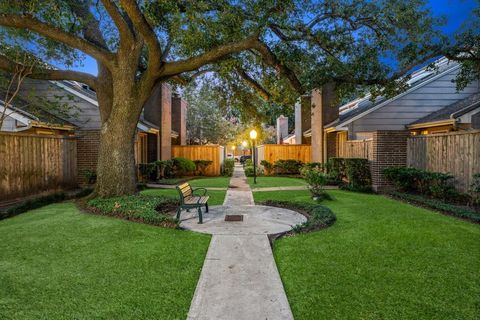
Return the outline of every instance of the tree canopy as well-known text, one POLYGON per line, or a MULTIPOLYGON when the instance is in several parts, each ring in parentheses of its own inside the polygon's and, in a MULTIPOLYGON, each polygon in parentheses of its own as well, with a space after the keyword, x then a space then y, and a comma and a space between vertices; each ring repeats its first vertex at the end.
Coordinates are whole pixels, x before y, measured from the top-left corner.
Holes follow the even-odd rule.
POLYGON ((257 110, 261 102, 290 105, 297 95, 333 82, 339 94, 352 94, 361 86, 381 86, 385 94, 403 89, 406 78, 401 81, 394 81, 406 74, 415 66, 440 54, 445 46, 445 41, 436 28, 442 21, 433 17, 424 0, 383 0, 379 1, 359 0, 260 0, 256 1, 208 0, 98 0, 2 0, 0 4, 0 69, 13 73, 18 64, 13 58, 19 52, 26 52, 43 63, 35 64, 27 77, 49 80, 74 80, 87 84, 96 91, 102 122, 96 193, 105 196, 135 192, 135 175, 133 155, 133 142, 137 122, 144 104, 155 86, 166 81, 184 84, 205 73, 215 72, 226 103, 252 111, 257 110), (71 70, 72 66, 81 62, 86 55, 93 57, 99 66, 96 75, 71 70), (50 66, 53 61, 58 68, 50 66))

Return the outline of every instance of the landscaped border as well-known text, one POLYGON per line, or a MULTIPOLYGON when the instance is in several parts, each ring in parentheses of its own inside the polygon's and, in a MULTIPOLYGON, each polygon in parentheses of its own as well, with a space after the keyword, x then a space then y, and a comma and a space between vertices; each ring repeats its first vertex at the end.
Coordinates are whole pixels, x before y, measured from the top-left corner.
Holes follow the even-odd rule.
POLYGON ((282 208, 298 212, 306 217, 307 221, 301 224, 294 226, 291 231, 274 235, 273 236, 273 240, 283 236, 316 231, 327 228, 336 222, 336 215, 327 207, 320 204, 314 204, 295 201, 296 202, 273 200, 268 200, 257 203, 260 205, 282 208))
POLYGON ((423 196, 406 193, 396 192, 392 192, 386 195, 396 200, 400 201, 419 207, 425 208, 446 215, 474 223, 480 224, 480 213, 476 213, 476 212, 467 208, 442 202, 440 200, 423 197, 423 196))

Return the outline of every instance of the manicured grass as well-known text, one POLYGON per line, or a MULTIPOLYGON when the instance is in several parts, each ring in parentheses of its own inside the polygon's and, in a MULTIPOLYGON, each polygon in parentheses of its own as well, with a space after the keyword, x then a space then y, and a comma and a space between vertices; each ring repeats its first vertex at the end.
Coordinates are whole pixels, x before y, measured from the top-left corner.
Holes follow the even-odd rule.
POLYGON ((111 218, 80 213, 71 202, 46 206, 0 222, 0 319, 185 319, 187 314, 208 246, 210 237, 206 235, 145 225, 111 218))
POLYGON ((220 188, 228 188, 229 185, 230 177, 225 177, 221 176, 223 177, 205 177, 193 179, 188 181, 192 187, 202 187, 207 188, 211 187, 220 188))
MULTIPOLYGON (((324 202, 337 215, 337 221, 333 226, 321 231, 284 238, 274 243, 274 254, 295 319, 478 319, 479 311, 478 298, 480 294, 480 226, 380 196, 340 191, 328 191, 336 200, 324 202)), ((311 201, 307 191, 253 193, 256 200, 265 199, 311 201)))
MULTIPOLYGON (((160 195, 172 197, 178 199, 179 197, 178 193, 176 189, 148 189, 141 191, 141 194, 150 195, 160 195)), ((207 193, 210 197, 208 202, 210 206, 217 205, 222 205, 225 197, 226 191, 212 190, 208 190, 207 193)))
POLYGON ((299 178, 283 177, 261 176, 263 177, 257 177, 257 184, 253 184, 253 177, 248 177, 247 180, 251 188, 277 187, 294 186, 305 186, 306 182, 302 179, 299 178))

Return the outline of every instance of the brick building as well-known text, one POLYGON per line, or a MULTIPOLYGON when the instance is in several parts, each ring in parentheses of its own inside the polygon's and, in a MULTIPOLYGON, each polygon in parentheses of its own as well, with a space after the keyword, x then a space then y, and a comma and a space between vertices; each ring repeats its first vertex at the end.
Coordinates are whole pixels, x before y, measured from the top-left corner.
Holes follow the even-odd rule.
MULTIPOLYGON (((77 177, 79 184, 85 183, 86 179, 84 174, 86 170, 96 170, 100 140, 101 119, 95 92, 83 85, 72 81, 50 81, 26 79, 19 94, 22 95, 57 103, 61 103, 67 106, 69 114, 68 119, 61 119, 64 124, 62 128, 68 129, 69 134, 75 134, 77 142, 77 177)), ((171 145, 185 145, 186 127, 186 115, 187 105, 185 101, 176 95, 172 96, 171 87, 165 84, 159 84, 152 92, 151 96, 146 103, 137 126, 137 131, 135 139, 135 163, 145 163, 154 161, 158 159, 171 159, 171 145)), ((64 133, 65 131, 58 131, 59 126, 54 127, 50 125, 49 130, 38 131, 36 127, 31 128, 40 134, 64 133)))
POLYGON ((373 187, 376 191, 388 185, 382 174, 383 169, 390 166, 406 166, 407 154, 407 139, 410 135, 442 133, 459 130, 468 130, 478 128, 480 116, 480 82, 474 81, 461 91, 457 91, 453 81, 460 69, 460 65, 445 58, 436 61, 437 70, 424 68, 412 74, 409 82, 410 88, 393 98, 379 97, 373 98, 369 95, 344 104, 338 108, 332 105, 333 90, 328 86, 300 98, 295 110, 296 118, 295 134, 287 139, 297 144, 308 143, 312 145, 312 161, 324 162, 331 157, 353 157, 366 158, 370 160, 373 187))

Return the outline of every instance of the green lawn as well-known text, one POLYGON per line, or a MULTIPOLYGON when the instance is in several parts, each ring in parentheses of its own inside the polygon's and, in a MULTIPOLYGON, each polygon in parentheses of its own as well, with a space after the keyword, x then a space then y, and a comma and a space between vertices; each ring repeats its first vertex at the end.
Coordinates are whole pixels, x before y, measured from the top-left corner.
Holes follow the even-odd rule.
MULTIPOLYGON (((210 206, 217 205, 222 205, 225 197, 226 191, 212 190, 208 190, 207 193, 210 197, 208 202, 210 206)), ((141 191, 142 194, 151 195, 161 195, 173 197, 178 199, 179 195, 176 189, 148 189, 141 191)))
POLYGON ((257 184, 253 184, 253 177, 248 177, 247 180, 251 188, 277 187, 294 186, 305 186, 306 182, 302 179, 298 178, 284 177, 260 176, 262 177, 257 177, 257 184))
MULTIPOLYGON (((281 239, 274 244, 274 254, 295 319, 480 319, 480 226, 442 215, 380 196, 337 191, 328 191, 335 199, 326 203, 337 215, 337 223, 325 230, 281 239)), ((253 193, 256 201, 267 199, 311 201, 307 191, 253 193)))
POLYGON ((213 187, 218 188, 228 188, 230 179, 230 177, 226 177, 220 176, 222 177, 206 177, 193 179, 188 181, 192 187, 200 187, 209 188, 213 187))
POLYGON ((0 222, 0 319, 185 319, 206 253, 210 237, 206 235, 145 225, 122 220, 80 213, 72 203, 62 203, 44 207, 0 222))

